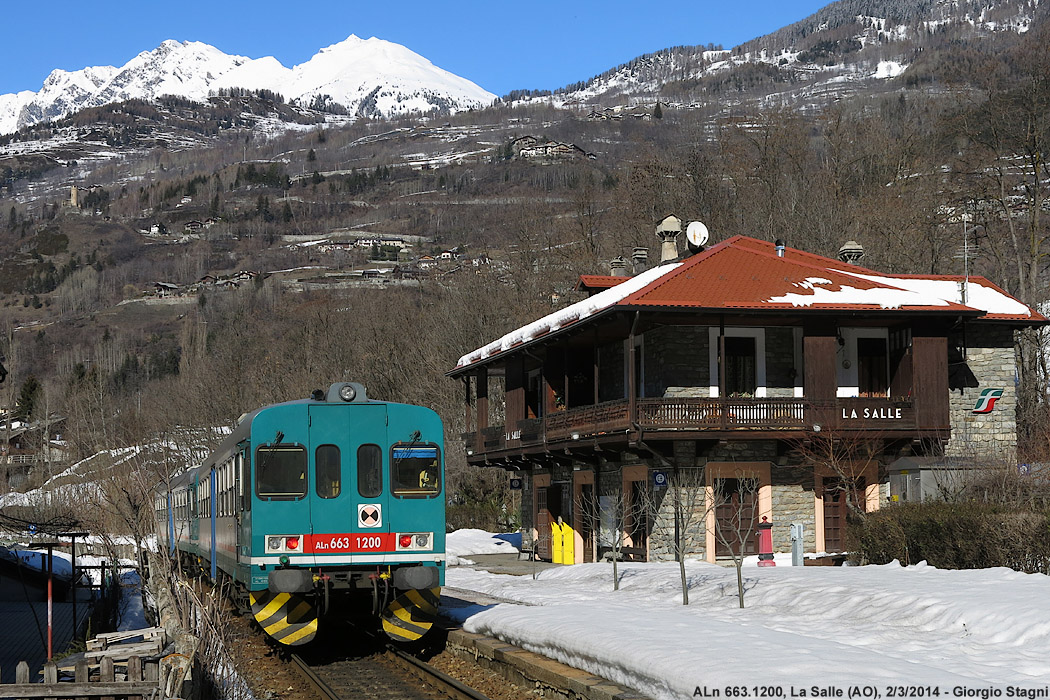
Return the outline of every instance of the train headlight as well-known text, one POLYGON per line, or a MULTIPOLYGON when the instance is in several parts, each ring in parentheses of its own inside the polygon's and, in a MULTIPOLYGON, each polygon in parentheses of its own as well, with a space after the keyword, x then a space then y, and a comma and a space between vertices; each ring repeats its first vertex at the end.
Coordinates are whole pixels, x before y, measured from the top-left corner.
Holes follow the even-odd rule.
POLYGON ((299 545, 299 537, 288 537, 285 541, 286 547, 290 550, 296 550, 299 545))
POLYGON ((345 384, 339 388, 338 396, 344 401, 348 402, 353 401, 356 397, 356 390, 351 384, 345 384))
POLYGON ((267 541, 267 545, 268 549, 273 550, 281 550, 281 538, 277 537, 269 537, 267 541))
POLYGON ((429 545, 429 535, 425 534, 419 534, 415 536, 415 543, 417 547, 422 548, 427 548, 429 545))
POLYGON ((399 544, 401 548, 407 548, 411 547, 413 539, 412 535, 406 534, 400 536, 399 540, 399 544))

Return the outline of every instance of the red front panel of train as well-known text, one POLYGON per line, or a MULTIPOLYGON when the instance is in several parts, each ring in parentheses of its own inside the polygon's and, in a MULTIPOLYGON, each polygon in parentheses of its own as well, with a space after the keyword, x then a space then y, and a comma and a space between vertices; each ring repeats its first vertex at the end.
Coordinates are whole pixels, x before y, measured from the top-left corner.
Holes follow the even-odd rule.
POLYGON ((373 533, 346 533, 305 535, 303 552, 316 554, 345 553, 394 552, 396 548, 396 533, 375 532, 373 533))

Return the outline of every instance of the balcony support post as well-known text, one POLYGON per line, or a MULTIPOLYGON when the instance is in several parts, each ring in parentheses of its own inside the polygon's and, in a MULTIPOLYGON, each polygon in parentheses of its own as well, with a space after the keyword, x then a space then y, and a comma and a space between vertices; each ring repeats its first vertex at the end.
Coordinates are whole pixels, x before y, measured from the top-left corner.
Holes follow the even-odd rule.
POLYGON ((465 417, 465 428, 464 432, 471 432, 472 417, 471 410, 471 398, 470 375, 468 374, 463 376, 465 417))
POLYGON ((479 369, 476 377, 477 387, 477 444, 476 448, 478 452, 482 451, 482 447, 484 443, 483 432, 488 426, 489 417, 488 396, 488 370, 485 366, 479 369))
POLYGON ((595 330, 594 335, 594 340, 592 343, 593 377, 593 399, 592 404, 596 406, 599 402, 600 390, 599 357, 599 351, 597 341, 597 333, 595 330))
POLYGON ((631 425, 637 425, 638 421, 637 404, 638 384, 638 380, 636 368, 636 356, 637 352, 635 340, 637 327, 639 322, 640 312, 636 311, 634 317, 628 338, 627 366, 628 370, 628 419, 631 425))

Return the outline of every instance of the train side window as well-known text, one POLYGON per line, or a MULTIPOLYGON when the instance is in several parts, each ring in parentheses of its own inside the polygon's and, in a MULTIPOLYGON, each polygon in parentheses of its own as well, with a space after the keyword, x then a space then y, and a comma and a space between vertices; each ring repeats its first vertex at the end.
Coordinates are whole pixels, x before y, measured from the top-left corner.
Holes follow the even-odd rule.
POLYGON ((340 451, 337 445, 322 445, 316 448, 315 457, 316 491, 318 496, 328 499, 338 497, 341 492, 341 474, 340 451))
POLYGON ((382 491, 382 451, 378 445, 366 444, 359 447, 357 455, 358 490, 360 495, 367 498, 374 498, 380 495, 382 491))
POLYGON ((307 451, 302 445, 279 444, 277 445, 262 445, 256 451, 256 492, 259 497, 274 500, 299 500, 307 494, 307 451))
POLYGON ((436 444, 397 444, 392 447, 391 472, 392 493, 396 496, 409 497, 429 497, 439 493, 441 486, 440 451, 436 444))

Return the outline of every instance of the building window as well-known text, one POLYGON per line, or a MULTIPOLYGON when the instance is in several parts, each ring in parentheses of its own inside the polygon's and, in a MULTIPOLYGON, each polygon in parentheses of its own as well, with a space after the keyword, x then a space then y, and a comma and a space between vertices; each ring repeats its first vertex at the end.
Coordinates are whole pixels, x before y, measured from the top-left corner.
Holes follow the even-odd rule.
POLYGON ((757 368, 755 344, 755 337, 725 337, 725 373, 726 395, 730 397, 737 396, 743 396, 754 397, 757 389, 757 368))
POLYGON ((871 338, 859 337, 857 341, 858 365, 858 378, 859 396, 864 397, 884 397, 888 395, 889 386, 888 373, 888 351, 886 338, 871 338))
POLYGON ((709 327, 709 368, 711 380, 710 397, 727 396, 766 398, 767 394, 765 328, 724 328, 724 337, 725 387, 720 389, 721 375, 719 365, 720 331, 719 327, 709 327))

